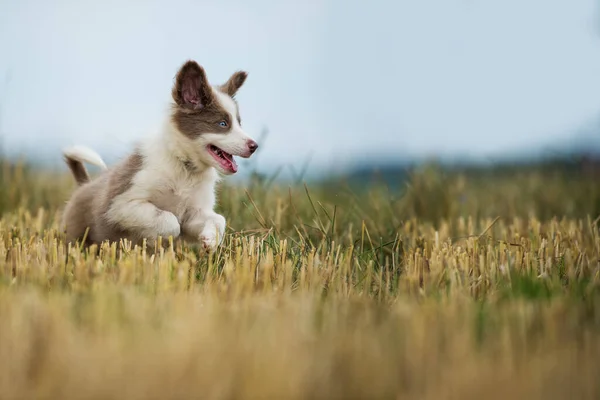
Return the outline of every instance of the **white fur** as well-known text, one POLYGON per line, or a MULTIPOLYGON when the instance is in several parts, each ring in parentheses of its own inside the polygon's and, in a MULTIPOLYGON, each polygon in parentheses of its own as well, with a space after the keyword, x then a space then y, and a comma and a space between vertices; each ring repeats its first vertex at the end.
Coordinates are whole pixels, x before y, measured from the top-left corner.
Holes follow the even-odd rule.
MULTIPOLYGON (((182 203, 197 210, 202 210, 203 221, 196 221, 196 225, 203 227, 207 225, 206 240, 208 247, 214 248, 214 234, 204 220, 213 220, 217 214, 213 212, 215 204, 215 188, 219 178, 216 170, 208 165, 202 170, 198 171, 194 174, 189 174, 181 165, 180 157, 190 152, 182 138, 169 121, 157 137, 151 138, 140 147, 145 160, 144 166, 134 177, 131 188, 114 198, 111 206, 108 211, 108 219, 127 229, 141 230, 144 237, 153 237, 154 235, 179 237, 181 229, 178 219, 172 212, 161 210, 149 202, 154 192, 172 190, 182 203)), ((225 224, 223 218, 223 223, 218 226, 221 238, 224 234, 225 224)), ((200 237, 204 231, 200 230, 195 234, 200 237)))
POLYGON ((225 234, 226 222, 224 217, 214 212, 215 202, 215 188, 220 178, 217 169, 226 174, 208 152, 206 146, 212 144, 233 155, 245 157, 249 156, 247 143, 251 139, 243 130, 237 120, 236 107, 232 99, 218 90, 214 90, 218 100, 230 114, 233 125, 228 133, 204 134, 193 140, 187 138, 179 132, 169 118, 158 135, 142 143, 141 150, 145 163, 142 168, 134 177, 131 188, 113 199, 112 204, 107 213, 108 220, 117 223, 125 229, 137 229, 145 238, 157 235, 176 238, 185 230, 190 235, 197 238, 208 248, 213 249, 221 243, 225 234), (177 216, 169 211, 162 210, 153 205, 149 200, 156 191, 172 191, 185 206, 197 211, 185 227, 181 227, 177 216), (181 159, 190 159, 198 169, 192 175, 182 167, 181 159))
POLYGON ((99 167, 105 170, 108 169, 106 165, 99 154, 90 148, 83 146, 78 145, 65 148, 63 151, 64 156, 68 157, 80 162, 86 162, 99 167))
POLYGON ((247 142, 252 139, 242 128, 237 119, 237 110, 234 101, 227 95, 217 90, 213 90, 217 99, 223 108, 232 116, 231 123, 232 124, 230 132, 225 135, 221 133, 209 134, 202 135, 201 139, 212 144, 233 155, 243 156, 241 157, 247 156, 248 151, 247 142))

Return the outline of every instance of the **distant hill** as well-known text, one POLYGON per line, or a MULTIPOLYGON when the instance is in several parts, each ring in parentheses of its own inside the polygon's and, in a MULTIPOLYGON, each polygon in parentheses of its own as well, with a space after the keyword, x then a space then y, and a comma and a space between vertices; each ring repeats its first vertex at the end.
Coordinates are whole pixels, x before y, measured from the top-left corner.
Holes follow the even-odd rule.
MULTIPOLYGON (((494 178, 529 172, 538 172, 550 176, 557 173, 578 176, 598 177, 600 185, 600 152, 589 154, 584 153, 576 154, 571 153, 552 157, 498 161, 485 164, 466 161, 461 163, 439 161, 430 163, 431 166, 450 174, 461 173, 471 178, 494 178)), ((402 188, 413 172, 428 164, 424 162, 415 162, 410 164, 365 165, 352 169, 341 175, 323 177, 319 182, 328 186, 347 185, 353 189, 363 189, 373 183, 383 183, 393 190, 402 188)))

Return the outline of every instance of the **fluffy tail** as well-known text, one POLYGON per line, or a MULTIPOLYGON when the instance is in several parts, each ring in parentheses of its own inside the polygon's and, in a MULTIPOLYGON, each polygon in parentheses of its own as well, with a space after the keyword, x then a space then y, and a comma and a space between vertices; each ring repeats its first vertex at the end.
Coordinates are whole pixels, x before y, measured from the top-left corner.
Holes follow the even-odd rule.
POLYGON ((90 181, 90 177, 83 163, 86 162, 99 167, 105 170, 108 168, 100 156, 92 149, 82 146, 74 146, 63 150, 63 156, 77 183, 80 186, 90 181))

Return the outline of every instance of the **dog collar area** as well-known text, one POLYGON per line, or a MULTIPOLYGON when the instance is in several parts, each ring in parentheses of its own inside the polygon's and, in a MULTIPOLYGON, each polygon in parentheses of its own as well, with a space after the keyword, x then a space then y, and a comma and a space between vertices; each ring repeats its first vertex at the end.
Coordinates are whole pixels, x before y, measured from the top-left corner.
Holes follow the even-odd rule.
POLYGON ((180 161, 185 169, 189 172, 193 172, 196 171, 196 167, 194 163, 190 160, 186 159, 180 159, 180 161))

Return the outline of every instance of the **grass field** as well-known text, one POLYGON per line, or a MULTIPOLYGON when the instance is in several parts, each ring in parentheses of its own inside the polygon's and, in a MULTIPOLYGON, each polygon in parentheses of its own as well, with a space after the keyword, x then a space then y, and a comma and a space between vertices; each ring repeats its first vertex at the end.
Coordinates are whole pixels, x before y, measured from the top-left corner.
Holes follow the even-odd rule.
POLYGON ((74 245, 65 247, 57 225, 61 208, 73 187, 71 177, 4 163, 0 184, 0 399, 411 399, 600 398, 600 184, 598 177, 534 171, 486 178, 446 173, 433 167, 414 172, 404 190, 394 191, 377 184, 353 193, 342 185, 280 185, 258 175, 242 187, 222 186, 219 209, 229 222, 224 246, 210 258, 181 243, 155 254, 122 243, 104 244, 97 256, 74 245))

